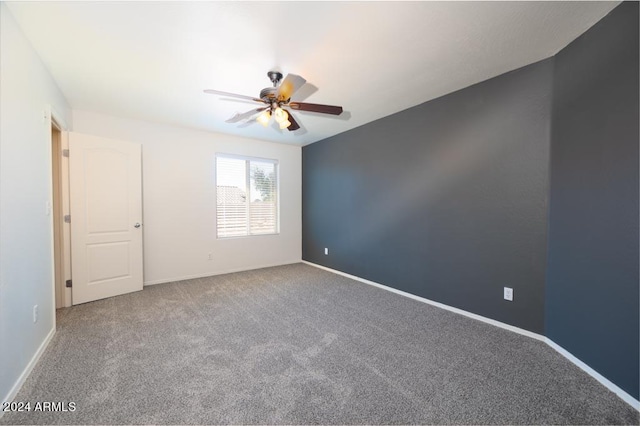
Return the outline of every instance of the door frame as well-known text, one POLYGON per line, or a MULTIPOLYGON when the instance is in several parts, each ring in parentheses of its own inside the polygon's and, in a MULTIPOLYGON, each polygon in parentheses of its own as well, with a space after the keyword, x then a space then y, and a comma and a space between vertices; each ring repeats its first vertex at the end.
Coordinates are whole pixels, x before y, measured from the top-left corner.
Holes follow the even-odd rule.
POLYGON ((60 219, 69 214, 69 168, 68 157, 62 157, 62 150, 68 149, 68 133, 69 129, 61 114, 50 105, 45 105, 44 120, 47 126, 47 145, 49 172, 49 202, 48 207, 51 211, 50 218, 51 264, 52 290, 53 320, 54 328, 56 323, 57 293, 62 295, 62 307, 71 307, 71 288, 66 288, 65 281, 71 279, 70 236, 70 224, 63 221, 61 231, 61 244, 56 248, 54 235, 55 235, 53 207, 54 203, 53 156, 56 155, 60 161, 59 165, 60 207, 60 219), (56 251, 60 256, 60 262, 64 272, 57 288, 56 287, 56 269, 61 267, 56 264, 56 251), (57 129, 60 133, 59 152, 54 152, 53 129, 57 129))

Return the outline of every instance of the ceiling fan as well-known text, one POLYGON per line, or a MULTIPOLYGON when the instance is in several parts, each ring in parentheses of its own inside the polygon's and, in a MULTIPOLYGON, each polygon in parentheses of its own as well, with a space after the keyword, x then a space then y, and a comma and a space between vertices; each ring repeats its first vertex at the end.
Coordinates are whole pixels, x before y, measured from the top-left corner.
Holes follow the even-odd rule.
POLYGON ((300 128, 298 123, 286 108, 295 110, 321 113, 335 115, 340 115, 343 111, 342 106, 336 106, 297 102, 291 102, 291 96, 306 83, 306 79, 294 74, 288 74, 284 80, 282 73, 270 70, 267 74, 274 86, 261 90, 259 97, 254 97, 208 89, 203 91, 206 93, 231 97, 258 102, 267 105, 244 113, 237 113, 225 122, 233 123, 246 119, 250 119, 255 115, 259 114, 255 119, 265 127, 269 125, 272 115, 281 129, 286 129, 294 131, 300 128))

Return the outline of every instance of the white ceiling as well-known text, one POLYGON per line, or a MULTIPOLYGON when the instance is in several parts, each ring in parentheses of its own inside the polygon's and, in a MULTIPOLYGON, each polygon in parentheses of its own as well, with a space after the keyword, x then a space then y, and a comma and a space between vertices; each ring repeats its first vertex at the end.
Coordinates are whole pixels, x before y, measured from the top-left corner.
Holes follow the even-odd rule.
POLYGON ((612 10, 620 2, 10 2, 10 10, 52 74, 72 108, 299 145, 311 143, 553 55, 612 10), (234 114, 259 106, 202 93, 202 89, 214 89, 253 96, 271 84, 265 73, 272 69, 304 76, 309 84, 300 91, 307 102, 344 106, 345 113, 340 117, 301 112, 294 113, 302 128, 294 133, 255 125, 244 127, 223 122, 234 114))

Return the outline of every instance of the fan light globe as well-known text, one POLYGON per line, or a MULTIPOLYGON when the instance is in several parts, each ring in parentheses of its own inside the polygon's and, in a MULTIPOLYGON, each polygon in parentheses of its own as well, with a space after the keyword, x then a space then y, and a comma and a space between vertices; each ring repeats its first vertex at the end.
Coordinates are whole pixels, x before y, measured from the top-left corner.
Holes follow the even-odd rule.
POLYGON ((292 123, 287 119, 285 119, 279 123, 279 125, 280 129, 284 129, 289 127, 292 123))
POLYGON ((278 124, 279 122, 279 124, 288 119, 288 115, 286 111, 279 107, 275 109, 274 114, 275 119, 278 124))
POLYGON ((258 116, 256 120, 265 127, 268 126, 271 116, 269 112, 270 111, 264 111, 258 116))

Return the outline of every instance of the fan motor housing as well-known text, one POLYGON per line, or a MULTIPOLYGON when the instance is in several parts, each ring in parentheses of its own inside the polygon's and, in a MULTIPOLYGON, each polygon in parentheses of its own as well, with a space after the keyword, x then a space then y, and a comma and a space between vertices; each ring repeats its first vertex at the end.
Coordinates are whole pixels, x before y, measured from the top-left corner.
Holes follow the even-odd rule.
POLYGON ((272 101, 276 99, 276 96, 277 88, 273 87, 268 87, 270 88, 265 88, 261 90, 260 94, 260 98, 265 101, 272 101))

